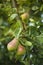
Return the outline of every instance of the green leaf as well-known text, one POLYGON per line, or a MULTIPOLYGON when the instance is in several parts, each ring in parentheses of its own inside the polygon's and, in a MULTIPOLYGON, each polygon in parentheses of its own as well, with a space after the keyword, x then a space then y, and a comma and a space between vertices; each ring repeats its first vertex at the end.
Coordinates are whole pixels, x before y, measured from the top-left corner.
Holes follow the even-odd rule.
POLYGON ((41 43, 43 43, 43 33, 38 36, 36 36, 37 38, 40 42, 41 43))
POLYGON ((15 19, 18 15, 16 14, 12 14, 9 19, 11 21, 15 19))
POLYGON ((18 38, 20 34, 21 33, 23 28, 21 23, 22 22, 18 20, 14 26, 14 30, 13 33, 14 31, 14 36, 18 38))
POLYGON ((3 19, 1 17, 0 20, 0 26, 3 22, 3 19))
POLYGON ((10 30, 6 31, 7 32, 3 34, 6 36, 9 35, 13 35, 14 34, 12 29, 8 29, 10 30))
POLYGON ((32 42, 28 41, 25 41, 25 45, 28 46, 32 46, 32 42))
POLYGON ((4 41, 6 39, 4 38, 0 38, 0 42, 4 41))
POLYGON ((36 10, 40 8, 38 6, 34 6, 33 5, 32 10, 36 10))

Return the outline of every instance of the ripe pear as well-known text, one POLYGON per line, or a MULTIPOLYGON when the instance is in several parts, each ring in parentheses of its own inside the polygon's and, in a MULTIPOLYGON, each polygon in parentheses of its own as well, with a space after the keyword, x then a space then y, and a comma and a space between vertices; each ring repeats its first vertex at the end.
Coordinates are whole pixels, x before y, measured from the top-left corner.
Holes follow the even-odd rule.
POLYGON ((26 20, 28 17, 28 13, 23 13, 21 16, 22 21, 23 20, 26 20))
POLYGON ((13 39, 13 40, 8 43, 7 47, 8 51, 11 51, 16 50, 16 49, 18 45, 17 41, 18 43, 18 39, 16 38, 13 39))
POLYGON ((24 55, 26 51, 25 47, 20 44, 18 47, 17 53, 17 57, 18 56, 24 55))

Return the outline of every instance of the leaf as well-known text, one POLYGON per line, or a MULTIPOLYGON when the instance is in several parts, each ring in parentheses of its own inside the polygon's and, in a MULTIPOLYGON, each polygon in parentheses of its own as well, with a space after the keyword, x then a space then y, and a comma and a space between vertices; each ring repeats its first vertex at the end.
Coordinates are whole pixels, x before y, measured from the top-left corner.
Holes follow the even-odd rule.
POLYGON ((40 12, 41 11, 43 10, 43 3, 40 8, 40 12))
POLYGON ((18 38, 20 34, 22 31, 23 27, 22 26, 21 21, 18 20, 14 26, 14 31, 13 29, 14 35, 14 36, 18 38))
POLYGON ((3 22, 3 19, 1 17, 0 20, 0 26, 3 22))
POLYGON ((12 14, 9 19, 11 21, 15 19, 18 15, 16 14, 12 14))
POLYGON ((36 36, 37 38, 40 42, 41 43, 43 43, 43 33, 38 36, 36 36))
POLYGON ((33 5, 32 10, 36 10, 40 8, 38 6, 34 6, 33 5))
POLYGON ((30 22, 35 22, 35 20, 31 18, 30 19, 29 18, 30 22))
POLYGON ((4 34, 5 36, 9 35, 13 35, 14 34, 12 29, 10 29, 5 33, 4 34))
POLYGON ((5 40, 5 38, 0 38, 0 40, 1 42, 5 40))
POLYGON ((25 45, 28 46, 32 46, 32 42, 28 41, 25 41, 25 45))

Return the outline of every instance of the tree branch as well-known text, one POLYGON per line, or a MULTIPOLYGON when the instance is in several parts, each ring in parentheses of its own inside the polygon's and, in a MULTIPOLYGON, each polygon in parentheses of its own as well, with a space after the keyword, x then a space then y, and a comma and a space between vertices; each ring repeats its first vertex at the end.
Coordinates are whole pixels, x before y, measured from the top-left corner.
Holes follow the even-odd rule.
POLYGON ((21 20, 19 14, 19 8, 18 10, 19 6, 19 5, 16 0, 11 0, 12 2, 12 7, 15 8, 16 8, 18 16, 18 17, 15 19, 20 20, 22 21, 22 24, 25 31, 26 28, 24 22, 21 20))
POLYGON ((11 0, 12 4, 13 9, 14 8, 17 8, 18 10, 18 5, 16 0, 11 0))

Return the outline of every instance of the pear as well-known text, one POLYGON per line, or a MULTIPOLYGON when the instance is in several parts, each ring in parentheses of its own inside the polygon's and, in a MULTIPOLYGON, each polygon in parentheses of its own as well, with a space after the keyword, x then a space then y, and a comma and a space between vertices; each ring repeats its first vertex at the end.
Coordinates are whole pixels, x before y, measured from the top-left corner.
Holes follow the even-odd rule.
POLYGON ((8 43, 7 47, 8 51, 12 51, 17 49, 18 44, 18 40, 19 39, 15 38, 13 40, 8 43))
POLYGON ((24 55, 26 51, 25 47, 20 44, 18 47, 17 54, 19 56, 24 55))
POLYGON ((28 17, 28 13, 23 13, 21 16, 22 21, 23 20, 26 20, 28 17))

